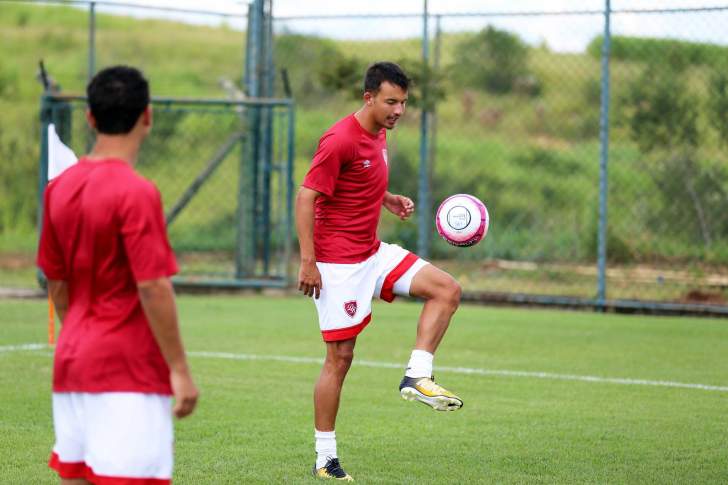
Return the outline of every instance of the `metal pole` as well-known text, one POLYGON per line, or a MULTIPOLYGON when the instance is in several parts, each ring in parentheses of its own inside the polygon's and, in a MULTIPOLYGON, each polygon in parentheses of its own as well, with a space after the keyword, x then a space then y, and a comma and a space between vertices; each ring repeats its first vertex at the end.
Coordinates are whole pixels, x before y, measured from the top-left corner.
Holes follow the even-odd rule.
MULTIPOLYGON (((235 274, 237 278, 250 277, 254 270, 256 235, 255 227, 256 223, 255 210, 257 187, 257 175, 256 171, 258 148, 258 120, 259 106, 252 105, 246 108, 244 116, 247 132, 246 140, 241 153, 238 190, 237 235, 235 274)), ((250 98, 257 98, 259 94, 259 34, 259 8, 262 4, 261 0, 257 0, 249 5, 246 48, 245 71, 244 75, 246 95, 250 98)))
POLYGON ((611 9, 610 0, 605 0, 605 8, 604 39, 602 48, 601 71, 602 81, 600 123, 600 174, 598 245, 598 275, 597 308, 604 312, 606 300, 606 269, 607 247, 608 216, 607 212, 608 178, 609 117, 610 85, 610 76, 609 65, 611 36, 610 23, 611 9))
MULTIPOLYGON (((430 127, 429 131, 430 135, 429 158, 429 177, 428 182, 430 189, 433 187, 433 181, 435 169, 437 153, 437 134, 438 122, 437 107, 434 101, 431 105, 430 127)), ((436 16, 433 56, 433 63, 431 75, 435 76, 439 76, 441 52, 441 15, 436 16)))
MULTIPOLYGON (((262 218, 263 270, 265 274, 269 274, 270 258, 271 234, 271 165, 273 157, 273 120, 274 112, 273 107, 263 109, 264 116, 261 123, 263 130, 263 144, 261 152, 262 178, 262 218)), ((273 33, 272 0, 267 0, 264 12, 264 29, 262 33, 264 38, 264 58, 263 97, 273 97, 275 69, 273 63, 273 33)))
POLYGON ((295 144, 295 105, 290 105, 288 113, 288 148, 286 168, 286 181, 287 185, 286 196, 286 228, 284 265, 286 282, 290 279, 289 270, 292 252, 293 230, 293 214, 294 170, 295 144))
MULTIPOLYGON (((418 195, 418 255, 424 258, 429 258, 430 235, 432 224, 430 206, 428 158, 428 139, 429 115, 427 106, 428 98, 428 81, 424 78, 423 85, 421 119, 420 148, 420 161, 418 195)), ((428 11, 428 1, 424 0, 422 48, 423 70, 426 78, 428 75, 427 71, 429 58, 428 11)))
POLYGON ((95 45, 96 23, 96 3, 92 1, 89 5, 89 37, 88 41, 89 45, 88 60, 88 82, 92 79, 95 73, 95 58, 96 52, 95 45))

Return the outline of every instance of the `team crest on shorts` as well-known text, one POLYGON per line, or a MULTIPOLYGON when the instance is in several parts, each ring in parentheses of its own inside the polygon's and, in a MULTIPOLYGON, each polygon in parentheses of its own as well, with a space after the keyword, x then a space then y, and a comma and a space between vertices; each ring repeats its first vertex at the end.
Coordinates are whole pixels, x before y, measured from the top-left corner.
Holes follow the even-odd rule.
POLYGON ((356 300, 352 300, 344 303, 344 309, 347 314, 351 317, 352 317, 356 314, 357 308, 357 304, 356 300))

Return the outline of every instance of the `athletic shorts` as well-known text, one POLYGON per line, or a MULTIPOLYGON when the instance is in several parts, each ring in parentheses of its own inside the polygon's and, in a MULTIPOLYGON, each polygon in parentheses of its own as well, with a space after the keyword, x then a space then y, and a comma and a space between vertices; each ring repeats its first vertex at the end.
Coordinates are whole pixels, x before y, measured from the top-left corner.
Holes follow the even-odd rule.
POLYGON ((56 440, 48 466, 57 471, 61 478, 70 479, 82 478, 99 485, 158 485, 171 483, 173 463, 173 440, 172 401, 171 396, 125 392, 103 393, 53 393, 53 417, 56 440))
POLYGON ((427 262, 397 245, 382 242, 377 252, 363 262, 352 264, 326 263, 316 262, 322 278, 322 287, 319 299, 313 298, 318 312, 320 328, 324 341, 337 341, 350 339, 358 335, 371 320, 371 303, 374 296, 388 302, 393 301, 396 295, 408 296, 413 277, 427 262))

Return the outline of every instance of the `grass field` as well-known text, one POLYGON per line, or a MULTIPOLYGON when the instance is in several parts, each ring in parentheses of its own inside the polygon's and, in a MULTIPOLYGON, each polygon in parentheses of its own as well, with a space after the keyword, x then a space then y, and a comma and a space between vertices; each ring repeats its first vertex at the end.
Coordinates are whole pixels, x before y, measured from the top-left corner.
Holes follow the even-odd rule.
MULTIPOLYGON (((728 324, 722 320, 603 315, 590 313, 462 307, 435 360, 437 380, 456 391, 466 402, 462 411, 442 414, 400 399, 396 389, 412 345, 419 304, 400 301, 392 305, 375 304, 373 322, 360 337, 355 361, 344 389, 337 431, 340 459, 359 483, 725 483, 728 477, 726 466, 728 385, 728 324), (708 385, 716 388, 680 387, 679 383, 708 385)), ((323 352, 312 304, 302 298, 197 296, 179 298, 184 337, 202 397, 196 415, 177 423, 175 484, 314 483, 308 475, 313 459, 312 388, 323 352)), ((53 441, 50 412, 51 350, 18 350, 12 346, 46 341, 46 302, 0 300, 0 455, 0 483, 57 483, 45 464, 53 441)))

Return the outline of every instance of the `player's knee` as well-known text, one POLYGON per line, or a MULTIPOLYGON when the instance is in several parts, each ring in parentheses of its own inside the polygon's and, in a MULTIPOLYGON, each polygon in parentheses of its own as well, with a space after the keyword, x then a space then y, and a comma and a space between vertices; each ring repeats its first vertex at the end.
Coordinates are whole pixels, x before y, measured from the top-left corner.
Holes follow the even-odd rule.
POLYGON ((457 309, 460 303, 461 299, 462 290, 460 284, 456 280, 449 276, 443 286, 443 298, 448 306, 454 311, 457 309))
POLYGON ((354 352, 352 348, 346 347, 339 347, 332 352, 328 354, 328 359, 331 365, 339 371, 347 371, 351 364, 353 360, 354 352))

